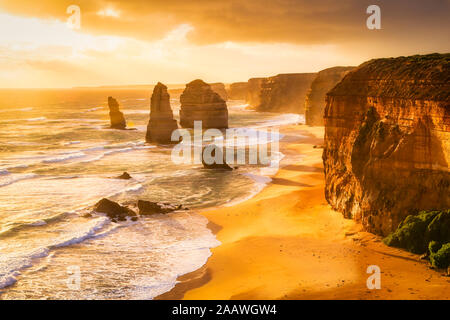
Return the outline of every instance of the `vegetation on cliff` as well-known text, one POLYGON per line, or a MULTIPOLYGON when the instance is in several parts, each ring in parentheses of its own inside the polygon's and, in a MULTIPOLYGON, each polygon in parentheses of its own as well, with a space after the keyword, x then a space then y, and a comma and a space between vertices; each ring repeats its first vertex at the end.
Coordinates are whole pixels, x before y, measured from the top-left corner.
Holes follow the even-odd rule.
POLYGON ((411 252, 419 254, 428 253, 433 266, 437 268, 447 268, 450 264, 450 209, 445 211, 423 211, 416 215, 410 215, 406 217, 404 221, 400 223, 397 229, 383 240, 387 245, 405 249, 411 252))

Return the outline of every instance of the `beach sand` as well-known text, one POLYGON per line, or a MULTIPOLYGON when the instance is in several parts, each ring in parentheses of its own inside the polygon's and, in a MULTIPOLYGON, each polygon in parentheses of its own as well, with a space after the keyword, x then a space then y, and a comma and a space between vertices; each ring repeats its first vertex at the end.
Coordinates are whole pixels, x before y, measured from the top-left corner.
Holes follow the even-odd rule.
POLYGON ((324 178, 322 160, 323 127, 308 127, 303 125, 283 126, 280 131, 285 136, 279 147, 287 158, 300 155, 305 156, 298 163, 282 166, 269 185, 253 198, 237 205, 209 210, 201 213, 210 220, 209 226, 222 244, 212 250, 212 255, 204 267, 192 273, 180 277, 177 286, 169 292, 158 297, 158 299, 444 299, 450 299, 450 279, 441 272, 433 270, 416 255, 383 245, 380 237, 363 231, 361 226, 352 220, 344 219, 341 214, 332 210, 324 198, 324 178), (381 268, 381 289, 368 290, 366 282, 369 276, 367 269, 372 264, 381 268))

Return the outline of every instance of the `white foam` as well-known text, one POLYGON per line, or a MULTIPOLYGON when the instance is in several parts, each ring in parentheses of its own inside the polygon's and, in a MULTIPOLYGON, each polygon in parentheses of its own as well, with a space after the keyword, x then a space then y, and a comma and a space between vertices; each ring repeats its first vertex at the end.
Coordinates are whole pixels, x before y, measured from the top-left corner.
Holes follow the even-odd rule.
POLYGON ((62 162, 73 159, 82 158, 86 156, 86 154, 82 152, 78 152, 78 153, 62 155, 57 157, 46 159, 43 160, 42 163, 55 163, 62 162))
POLYGON ((0 187, 4 187, 12 184, 19 181, 29 179, 35 178, 38 175, 34 174, 10 174, 8 175, 3 175, 3 177, 4 178, 0 179, 0 187))
POLYGON ((30 118, 25 120, 32 122, 39 121, 43 121, 47 119, 46 117, 39 117, 35 118, 30 118))

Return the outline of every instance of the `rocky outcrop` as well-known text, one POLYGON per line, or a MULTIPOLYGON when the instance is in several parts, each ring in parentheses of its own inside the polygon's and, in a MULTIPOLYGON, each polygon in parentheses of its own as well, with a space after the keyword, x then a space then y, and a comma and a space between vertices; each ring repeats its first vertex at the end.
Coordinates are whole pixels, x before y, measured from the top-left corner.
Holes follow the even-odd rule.
POLYGON ((247 82, 235 82, 237 83, 232 83, 229 88, 228 93, 229 98, 233 100, 245 100, 247 96, 248 84, 247 82))
POLYGON ((246 103, 251 107, 255 107, 259 105, 260 104, 261 86, 262 83, 265 78, 252 78, 248 80, 247 84, 247 88, 246 103))
POLYGON ((111 128, 116 129, 125 129, 126 127, 126 122, 123 114, 119 109, 119 105, 117 101, 117 100, 112 97, 108 97, 109 114, 110 118, 111 128))
POLYGON ((185 128, 193 128, 194 124, 194 121, 202 121, 202 126, 204 129, 211 128, 228 128, 228 112, 226 102, 217 93, 212 90, 210 85, 201 80, 194 80, 186 85, 186 88, 180 98, 181 107, 180 112, 180 125, 185 128))
POLYGON ((226 162, 226 156, 221 147, 217 146, 213 144, 210 144, 202 148, 202 164, 205 169, 215 169, 230 170, 234 170, 226 162))
POLYGON ((211 88, 214 92, 218 93, 221 98, 225 101, 229 100, 228 99, 228 94, 226 90, 225 85, 222 83, 210 83, 211 88))
POLYGON ((165 144, 172 143, 171 138, 172 132, 178 128, 177 122, 173 117, 173 113, 170 104, 170 97, 167 91, 167 87, 163 83, 158 82, 153 91, 152 98, 151 96, 150 119, 147 127, 146 140, 147 142, 151 142, 165 144))
POLYGON ((292 74, 280 74, 276 76, 268 78, 262 81, 261 86, 260 103, 256 108, 257 111, 267 112, 288 113, 304 113, 304 106, 306 94, 310 87, 312 82, 316 75, 316 73, 296 73, 292 74))
POLYGON ((125 172, 124 171, 121 175, 116 177, 116 179, 128 180, 132 178, 129 174, 130 173, 125 172))
POLYGON ((128 208, 110 200, 105 198, 104 198, 95 204, 93 209, 95 212, 104 213, 111 219, 114 221, 126 221, 127 217, 136 218, 136 213, 132 210, 128 208))
POLYGON ((142 200, 138 200, 137 206, 138 206, 140 215, 166 214, 177 210, 181 210, 182 209, 182 205, 174 205, 167 203, 160 203, 142 200))
POLYGON ((306 96, 305 107, 305 124, 313 126, 323 126, 323 119, 326 102, 325 100, 327 92, 333 88, 337 83, 341 81, 344 76, 355 67, 343 67, 339 66, 322 70, 317 75, 311 85, 311 87, 306 96))
POLYGON ((429 55, 370 60, 352 71, 328 93, 324 119, 325 127, 325 143, 323 155, 326 183, 325 192, 326 198, 333 208, 342 212, 344 216, 361 222, 369 231, 385 235, 394 229, 407 216, 421 210, 438 210, 450 208, 450 174, 449 170, 450 154, 450 55, 433 54, 429 55))

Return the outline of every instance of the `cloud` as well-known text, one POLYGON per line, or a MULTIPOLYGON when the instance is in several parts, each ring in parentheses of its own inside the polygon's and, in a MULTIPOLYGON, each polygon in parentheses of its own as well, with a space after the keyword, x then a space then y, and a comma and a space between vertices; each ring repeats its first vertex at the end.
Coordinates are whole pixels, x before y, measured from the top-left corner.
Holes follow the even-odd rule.
MULTIPOLYGON (((131 37, 150 41, 160 38, 179 24, 190 24, 195 30, 188 35, 192 42, 200 44, 218 43, 227 41, 242 42, 260 42, 308 44, 339 44, 374 41, 378 44, 383 43, 412 45, 417 41, 427 40, 425 44, 431 48, 435 45, 449 46, 448 36, 441 30, 449 30, 450 23, 447 17, 450 7, 448 0, 425 1, 421 0, 348 0, 344 1, 334 0, 313 1, 309 0, 190 0, 130 0, 126 1, 112 0, 78 0, 77 4, 81 9, 83 30, 96 34, 107 34, 131 37), (376 2, 382 9, 382 31, 368 31, 366 27, 366 7, 376 2)), ((68 1, 34 0, 11 1, 0 0, 0 8, 16 14, 30 15, 63 20, 67 18, 65 10, 70 3, 68 1)))

